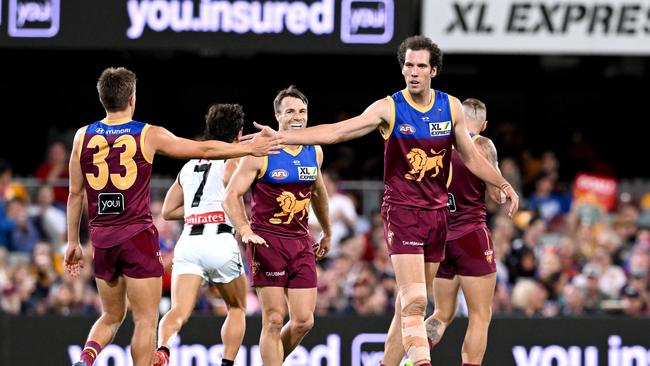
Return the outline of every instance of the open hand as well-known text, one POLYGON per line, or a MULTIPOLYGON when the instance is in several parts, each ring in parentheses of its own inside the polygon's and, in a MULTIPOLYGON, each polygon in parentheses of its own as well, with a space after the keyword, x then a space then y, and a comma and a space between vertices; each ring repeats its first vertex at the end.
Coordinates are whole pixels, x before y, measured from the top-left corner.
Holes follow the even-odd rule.
POLYGON ((252 138, 249 143, 253 145, 252 155, 259 157, 264 156, 271 154, 278 154, 280 150, 284 148, 283 141, 281 137, 278 133, 265 125, 261 132, 252 135, 252 138))
POLYGON ((242 230, 242 232, 240 232, 242 242, 246 244, 261 245, 267 247, 269 247, 265 240, 261 237, 256 234, 251 230, 249 229, 245 229, 247 230, 242 230))
POLYGON ((83 252, 81 247, 79 243, 72 243, 68 242, 65 255, 64 262, 64 268, 69 272, 71 276, 76 277, 80 276, 80 269, 84 267, 83 258, 83 252))

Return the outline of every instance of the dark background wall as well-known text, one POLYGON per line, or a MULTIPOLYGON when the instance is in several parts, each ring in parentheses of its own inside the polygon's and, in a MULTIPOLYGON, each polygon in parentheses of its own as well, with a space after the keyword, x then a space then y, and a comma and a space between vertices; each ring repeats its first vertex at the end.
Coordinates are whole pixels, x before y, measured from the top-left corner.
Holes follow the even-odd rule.
MULTIPOLYGON (((259 55, 248 57, 203 57, 194 53, 127 51, 21 50, 2 49, 0 53, 0 101, 4 141, 0 146, 0 155, 11 161, 17 174, 27 176, 44 157, 47 143, 60 137, 70 142, 76 128, 105 116, 95 89, 96 80, 103 69, 109 66, 126 66, 138 74, 136 119, 162 125, 181 136, 192 137, 201 131, 203 115, 212 101, 243 103, 248 120, 275 125, 272 104, 276 91, 294 83, 310 97, 310 123, 330 122, 348 115, 358 114, 372 102, 405 87, 396 58, 392 55, 259 55)), ((460 98, 477 97, 487 102, 489 127, 486 133, 497 141, 510 126, 520 133, 520 142, 513 147, 497 145, 503 155, 516 154, 516 150, 527 149, 536 154, 550 148, 561 156, 572 147, 576 132, 581 134, 602 160, 610 165, 619 177, 650 176, 641 163, 646 129, 650 59, 640 57, 480 55, 446 55, 442 72, 432 85, 460 98), (640 158, 630 159, 630 154, 640 154, 640 158)), ((337 147, 327 147, 326 165, 339 158, 358 162, 341 170, 350 178, 381 178, 381 139, 377 133, 337 147)), ((154 170, 159 174, 174 175, 181 164, 162 157, 154 170)), ((566 159, 562 162, 568 169, 572 163, 566 159)))

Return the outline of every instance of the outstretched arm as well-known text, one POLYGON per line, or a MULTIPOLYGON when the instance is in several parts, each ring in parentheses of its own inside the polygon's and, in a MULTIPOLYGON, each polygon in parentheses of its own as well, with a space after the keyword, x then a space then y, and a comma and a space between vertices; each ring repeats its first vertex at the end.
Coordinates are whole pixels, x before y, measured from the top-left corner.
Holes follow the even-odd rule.
POLYGON ((162 211, 163 218, 166 220, 179 220, 183 219, 184 215, 184 197, 182 188, 177 178, 167 192, 165 198, 163 202, 162 211))
POLYGON ((80 245, 79 232, 85 191, 84 190, 84 179, 79 158, 80 154, 80 143, 83 138, 85 129, 79 129, 74 138, 73 146, 69 162, 69 194, 67 204, 67 246, 64 261, 64 267, 74 277, 79 276, 80 270, 83 266, 83 253, 80 245))
POLYGON ((390 119, 391 111, 391 106, 389 100, 385 98, 375 102, 371 105, 360 115, 340 122, 328 124, 323 124, 298 130, 283 131, 279 133, 283 138, 283 143, 291 145, 309 145, 334 144, 354 139, 365 135, 382 126, 387 127, 390 119))
MULTIPOLYGON (((491 165, 492 164, 499 173, 497 153, 496 149, 492 141, 488 137, 480 136, 475 139, 474 143, 477 149, 488 161, 491 165)), ((502 190, 497 187, 492 185, 488 185, 486 189, 488 197, 497 203, 501 204, 505 203, 505 195, 502 190)))
POLYGON ((149 156, 153 156, 154 153, 159 152, 173 158, 184 159, 222 159, 239 157, 247 155, 262 156, 269 154, 277 154, 279 149, 283 148, 281 138, 274 132, 270 132, 270 129, 265 129, 262 132, 255 134, 251 140, 245 143, 228 143, 221 141, 212 140, 204 141, 196 141, 176 136, 165 128, 158 126, 151 126, 145 136, 145 147, 149 156))
POLYGON ((465 125, 464 114, 460 101, 456 98, 450 96, 452 110, 454 117, 454 125, 455 145, 463 161, 471 172, 487 183, 495 186, 504 191, 506 197, 512 201, 507 213, 511 216, 517 211, 519 199, 518 195, 511 186, 494 166, 488 162, 485 157, 480 154, 470 138, 465 125))
POLYGON ((226 213, 237 230, 240 234, 244 243, 258 244, 267 246, 265 240, 254 233, 251 228, 246 213, 243 198, 244 195, 253 183, 262 167, 263 162, 263 158, 251 157, 247 157, 242 159, 234 174, 232 176, 224 194, 222 205, 226 213))
POLYGON ((331 226, 329 214, 329 207, 328 194, 324 184, 320 168, 323 160, 323 154, 321 146, 316 146, 317 158, 319 167, 316 181, 312 187, 311 194, 311 205, 315 215, 322 229, 322 237, 320 238, 319 245, 315 253, 317 258, 320 259, 326 256, 329 252, 331 237, 331 226))

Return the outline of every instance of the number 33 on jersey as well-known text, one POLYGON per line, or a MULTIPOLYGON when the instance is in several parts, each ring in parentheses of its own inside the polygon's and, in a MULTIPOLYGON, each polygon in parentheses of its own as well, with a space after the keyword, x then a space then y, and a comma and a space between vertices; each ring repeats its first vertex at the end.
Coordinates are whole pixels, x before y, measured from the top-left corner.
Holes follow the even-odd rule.
POLYGON ((120 232, 118 228, 134 225, 143 229, 151 223, 149 182, 151 177, 152 157, 147 157, 143 150, 145 137, 149 124, 126 119, 124 120, 102 120, 87 126, 79 149, 81 169, 86 181, 86 191, 88 199, 88 208, 91 230, 102 231, 101 225, 110 227, 111 242, 118 242, 119 237, 128 234, 120 232))

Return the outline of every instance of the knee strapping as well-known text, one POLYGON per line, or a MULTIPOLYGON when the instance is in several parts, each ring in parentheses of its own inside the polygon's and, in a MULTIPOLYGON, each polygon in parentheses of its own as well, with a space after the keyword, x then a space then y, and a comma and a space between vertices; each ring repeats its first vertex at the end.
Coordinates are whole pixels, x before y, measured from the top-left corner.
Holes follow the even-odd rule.
POLYGON ((426 287, 423 282, 400 287, 400 293, 402 308, 402 312, 401 325, 403 346, 409 357, 415 363, 426 360, 430 360, 429 349, 424 322, 424 317, 426 310, 426 287))
POLYGON ((426 310, 427 301, 426 294, 426 285, 423 283, 415 283, 405 286, 401 286, 399 292, 401 300, 401 304, 402 318, 409 316, 420 316, 424 317, 426 310))

